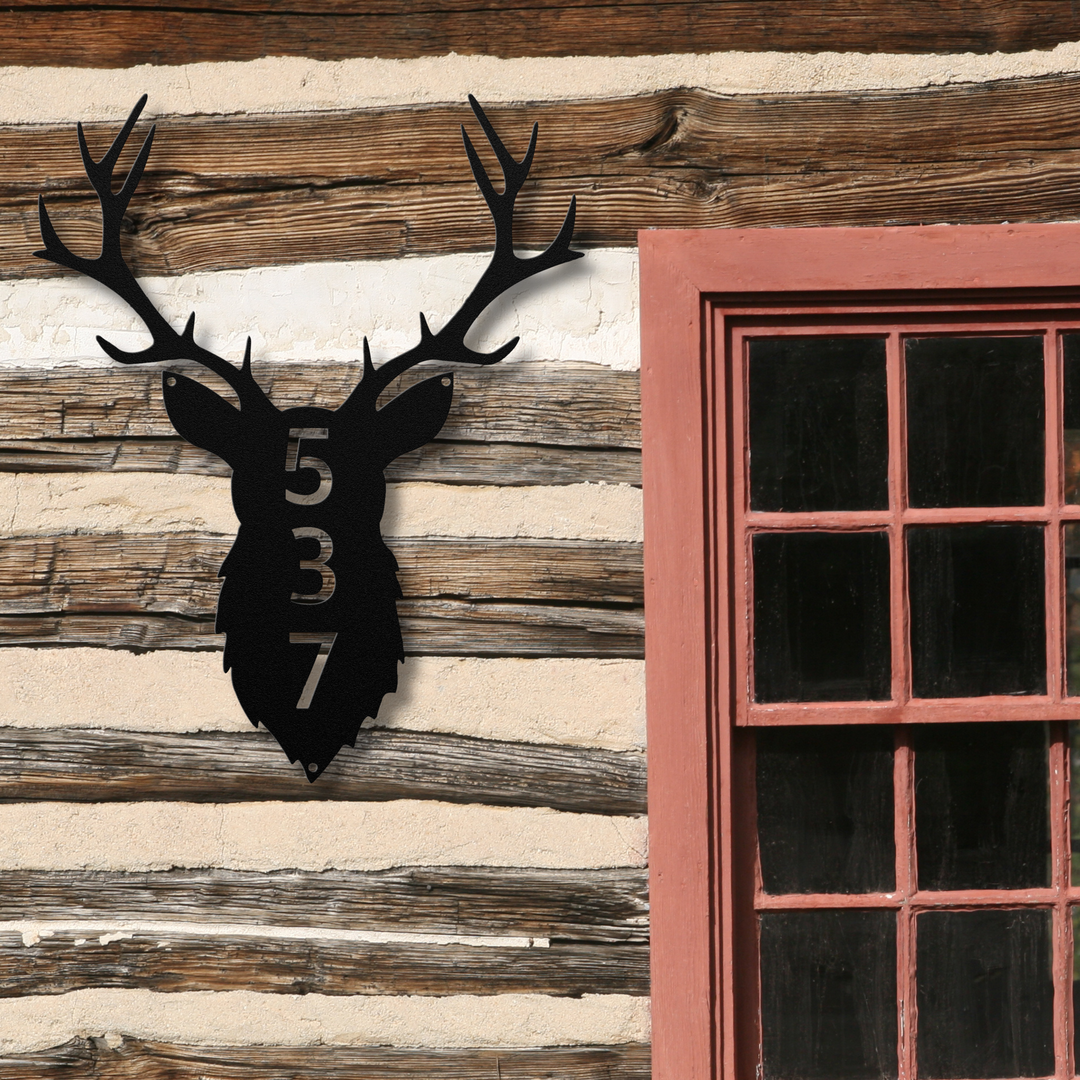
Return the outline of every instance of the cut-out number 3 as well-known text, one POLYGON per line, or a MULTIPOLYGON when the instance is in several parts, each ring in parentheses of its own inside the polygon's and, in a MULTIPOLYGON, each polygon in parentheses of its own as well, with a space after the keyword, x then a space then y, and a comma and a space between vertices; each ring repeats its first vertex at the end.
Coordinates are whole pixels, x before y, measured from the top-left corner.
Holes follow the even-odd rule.
POLYGON ((333 544, 329 535, 323 530, 313 527, 299 527, 291 530, 295 539, 316 539, 319 543, 319 552, 316 559, 299 560, 299 566, 301 570, 313 569, 320 573, 321 583, 319 592, 311 594, 292 592, 290 598, 292 602, 300 604, 323 604, 332 597, 336 587, 336 578, 333 570, 326 564, 333 554, 333 544))
POLYGON ((320 681, 332 648, 337 636, 337 632, 322 633, 296 632, 289 635, 290 644, 319 644, 319 649, 296 705, 296 709, 309 709, 320 681))

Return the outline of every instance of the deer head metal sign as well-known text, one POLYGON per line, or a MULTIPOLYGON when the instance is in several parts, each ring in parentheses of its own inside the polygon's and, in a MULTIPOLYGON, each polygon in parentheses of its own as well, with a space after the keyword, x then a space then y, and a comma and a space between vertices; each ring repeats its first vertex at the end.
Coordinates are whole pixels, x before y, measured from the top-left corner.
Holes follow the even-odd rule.
POLYGON ((449 412, 453 391, 453 376, 444 374, 413 385, 379 407, 379 396, 406 370, 431 359, 484 366, 500 362, 516 347, 517 337, 490 353, 475 352, 463 342, 472 324, 497 297, 529 277, 582 256, 570 248, 576 210, 573 198, 558 236, 542 254, 520 259, 513 250, 514 201, 528 175, 537 140, 537 125, 520 163, 508 152, 474 97, 468 99, 503 172, 504 191, 496 192, 464 127, 461 132, 472 171, 495 224, 495 245, 491 260, 463 304, 436 334, 421 314, 419 344, 375 368, 365 337, 362 379, 339 409, 275 407, 252 376, 249 337, 240 369, 195 342, 193 313, 181 334, 173 330, 141 288, 120 249, 121 220, 145 169, 155 133, 151 128, 119 192, 111 190, 114 168, 146 101, 144 94, 100 162, 92 158, 80 123, 77 134, 86 175, 101 201, 102 247, 96 259, 75 256, 60 240, 39 198, 40 227, 45 248, 36 255, 91 277, 119 296, 140 318, 153 338, 148 349, 129 353, 97 337, 108 357, 125 364, 188 360, 201 364, 224 379, 237 396, 239 407, 202 384, 177 373, 164 372, 162 386, 167 415, 182 438, 221 457, 233 469, 232 500, 240 524, 235 541, 218 574, 223 578, 215 628, 226 637, 224 665, 247 717, 273 734, 291 762, 299 759, 313 782, 346 743, 353 746, 364 718, 376 717, 383 697, 397 689, 397 664, 405 659, 395 600, 400 596, 396 559, 381 537, 386 465, 437 436, 449 412))

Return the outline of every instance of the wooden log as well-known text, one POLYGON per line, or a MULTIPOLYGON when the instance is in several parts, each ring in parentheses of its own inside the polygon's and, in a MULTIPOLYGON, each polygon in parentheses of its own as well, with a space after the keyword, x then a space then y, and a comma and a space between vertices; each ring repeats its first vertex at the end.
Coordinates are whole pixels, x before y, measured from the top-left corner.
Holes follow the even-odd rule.
POLYGON ((543 806, 571 812, 617 815, 645 813, 645 760, 640 753, 483 740, 439 733, 363 729, 354 748, 344 747, 330 770, 313 785, 299 771, 284 770, 280 750, 268 732, 173 734, 72 729, 18 730, 0 728, 0 802, 55 801, 171 801, 208 802, 325 800, 380 801, 396 799, 433 799, 447 802, 515 806, 543 806))
POLYGON ((644 658, 644 621, 642 609, 594 608, 482 602, 473 604, 450 600, 398 601, 407 654, 412 647, 414 655, 514 656, 570 656, 619 657, 639 659, 644 658))
MULTIPOLYGON (((525 192, 536 195, 545 182, 585 175, 601 187, 658 170, 689 170, 694 181, 707 169, 726 177, 859 170, 881 165, 943 164, 1074 150, 1073 123, 1080 76, 1071 74, 908 89, 724 95, 705 90, 674 88, 633 96, 486 105, 485 109, 511 148, 527 145, 533 121, 541 126, 541 142, 525 192)), ((300 185, 306 197, 330 186, 399 187, 406 190, 432 185, 469 188, 475 227, 491 232, 461 146, 458 126, 476 124, 465 102, 318 113, 155 118, 159 133, 136 200, 159 202, 240 191, 283 194, 300 185), (404 138, 411 152, 401 153, 404 138)), ((56 205, 57 220, 81 202, 89 212, 97 205, 81 165, 73 125, 0 125, 0 146, 11 155, 0 162, 0 205, 13 210, 42 190, 61 196, 56 205)), ((117 123, 85 124, 90 148, 103 153, 116 133, 117 123)), ((494 165, 494 159, 481 141, 478 150, 494 165)), ((528 218, 527 195, 519 211, 528 218)))
POLYGON ((69 920, 207 922, 286 927, 317 927, 355 931, 541 937, 559 941, 600 942, 644 941, 648 936, 647 871, 638 869, 558 870, 475 867, 413 868, 371 872, 332 871, 316 872, 280 871, 269 873, 221 870, 174 870, 146 873, 71 870, 62 872, 7 870, 0 876, 0 909, 7 920, 57 921, 69 920))
MULTIPOLYGON (((544 362, 524 361, 491 369, 429 365, 413 370, 399 381, 402 388, 446 370, 453 370, 455 385, 454 404, 439 437, 445 442, 504 443, 595 449, 640 449, 640 400, 638 372, 615 371, 602 365, 565 361, 544 362)), ((115 367, 103 369, 60 368, 49 371, 8 370, 0 373, 0 407, 5 445, 22 440, 120 439, 175 439, 175 431, 167 416, 161 395, 161 369, 115 367)), ((360 365, 266 362, 252 365, 257 379, 279 409, 307 406, 337 408, 361 379, 360 365)), ((224 385, 203 369, 187 365, 188 373, 217 388, 224 385)))
MULTIPOLYGON (((527 361, 500 367, 494 379, 492 373, 458 368, 454 409, 439 439, 394 461, 385 472, 389 482, 422 481, 465 484, 542 485, 595 482, 640 484, 640 421, 638 375, 591 364, 527 361)), ((162 405, 159 371, 142 369, 67 369, 44 372, 20 370, 0 372, 0 412, 5 418, 0 454, 0 471, 144 471, 231 475, 219 457, 177 438, 162 405)), ((336 407, 360 378, 360 366, 267 362, 257 366, 260 380, 281 408, 318 404, 336 407)), ((406 386, 429 374, 426 368, 401 381, 406 386)), ((431 364, 433 374, 445 367, 431 364)))
MULTIPOLYGON (((641 484, 641 452, 635 449, 561 448, 503 442, 477 443, 436 440, 390 463, 384 474, 391 483, 424 482, 465 485, 554 486, 582 483, 641 484)), ((157 472, 231 476, 231 470, 219 457, 176 438, 170 439, 113 439, 31 440, 0 442, 0 472, 157 472)))
POLYGON ((327 4, 218 0, 210 6, 187 0, 156 10, 144 0, 87 8, 62 0, 40 4, 22 0, 5 8, 0 24, 8 64, 102 67, 246 60, 281 55, 333 61, 355 57, 409 58, 454 53, 504 56, 632 55, 740 50, 851 50, 865 52, 987 52, 1045 48, 1080 37, 1080 18, 1070 6, 1038 0, 966 0, 961 19, 949 0, 911 0, 894 10, 869 0, 817 0, 793 4, 788 0, 660 0, 614 3, 601 14, 582 0, 524 0, 500 5, 493 1, 427 0, 414 6, 396 2, 375 5, 357 0, 327 4))
POLYGON ((424 1050, 335 1046, 274 1047, 204 1047, 182 1046, 125 1038, 120 1047, 111 1047, 103 1038, 77 1039, 50 1050, 0 1055, 0 1070, 19 1080, 208 1080, 307 1080, 493 1080, 553 1080, 651 1080, 650 1048, 642 1044, 590 1047, 562 1047, 521 1050, 482 1049, 424 1050))
MULTIPOLYGON (((644 658, 644 627, 641 609, 592 608, 516 603, 473 603, 449 600, 398 601, 406 654, 439 656, 644 658)), ((213 622, 174 615, 108 613, 95 614, 0 616, 0 646, 76 645, 145 650, 155 648, 220 650, 225 638, 215 633, 213 622)))
MULTIPOLYGON (((218 571, 233 542, 229 539, 195 534, 82 534, 46 537, 28 536, 0 540, 0 561, 5 567, 0 587, 0 614, 32 615, 66 612, 166 613, 203 621, 214 617, 220 585, 218 571)), ((534 603, 568 603, 586 607, 613 604, 640 606, 643 597, 641 543, 587 540, 390 538, 388 543, 398 562, 398 579, 407 600, 447 598, 469 601, 519 599, 534 603)))
POLYGON ((488 995, 504 993, 578 996, 585 993, 647 995, 649 990, 648 946, 637 944, 554 944, 545 948, 383 943, 328 939, 138 932, 110 942, 106 933, 83 929, 76 933, 59 929, 28 948, 19 933, 0 933, 0 998, 59 994, 87 988, 147 989, 160 992, 245 990, 256 986, 260 993, 348 995, 488 995))
MULTIPOLYGON (((546 244, 557 229, 571 194, 580 194, 576 241, 586 245, 634 245, 638 229, 1048 220, 1070 217, 1076 206, 1080 161, 1074 138, 1080 79, 1069 76, 904 91, 722 97, 700 91, 676 90, 630 98, 491 107, 491 114, 512 147, 523 141, 533 119, 543 127, 543 152, 536 157, 535 184, 523 197, 514 235, 521 245, 546 244)), ((309 117, 177 119, 162 125, 143 188, 130 207, 129 259, 143 273, 179 273, 189 270, 489 249, 492 235, 474 186, 468 180, 456 132, 462 108, 425 106, 309 117), (405 131, 411 153, 400 153, 405 131)), ((75 248, 97 244, 98 210, 84 178, 70 129, 27 126, 0 129, 0 274, 59 272, 28 255, 40 244, 33 195, 46 190, 60 232, 75 248)), ((93 134, 94 145, 106 145, 112 125, 93 134)))

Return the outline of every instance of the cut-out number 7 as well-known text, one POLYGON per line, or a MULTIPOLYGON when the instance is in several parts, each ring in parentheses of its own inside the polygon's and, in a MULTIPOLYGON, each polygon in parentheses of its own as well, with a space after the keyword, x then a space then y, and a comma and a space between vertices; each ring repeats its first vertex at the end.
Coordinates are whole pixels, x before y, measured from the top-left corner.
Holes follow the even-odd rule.
POLYGON ((296 706, 297 709, 309 709, 315 693, 317 689, 331 650, 338 633, 316 633, 301 632, 289 634, 290 644, 319 644, 319 649, 296 706))

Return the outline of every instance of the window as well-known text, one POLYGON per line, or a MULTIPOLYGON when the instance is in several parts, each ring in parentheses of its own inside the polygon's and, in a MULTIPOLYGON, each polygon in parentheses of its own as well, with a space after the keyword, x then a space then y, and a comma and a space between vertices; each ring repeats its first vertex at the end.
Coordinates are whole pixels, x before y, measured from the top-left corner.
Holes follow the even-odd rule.
POLYGON ((647 649, 653 909, 654 1075, 660 1080, 714 1077, 780 1080, 966 1080, 1077 1075, 1077 1029, 1073 1007, 1073 922, 1080 932, 1080 853, 1070 858, 1069 758, 1079 751, 1080 653, 1080 288, 1080 227, 1006 227, 642 234, 643 400, 646 512, 647 649))

